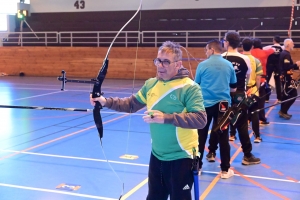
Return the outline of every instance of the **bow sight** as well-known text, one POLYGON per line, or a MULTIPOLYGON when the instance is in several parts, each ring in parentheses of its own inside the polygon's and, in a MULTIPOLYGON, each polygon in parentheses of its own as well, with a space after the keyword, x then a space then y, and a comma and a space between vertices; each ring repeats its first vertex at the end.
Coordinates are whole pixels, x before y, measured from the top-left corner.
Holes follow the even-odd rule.
POLYGON ((60 81, 62 81, 62 84, 61 91, 64 91, 65 89, 65 83, 70 82, 79 83, 94 84, 99 84, 99 81, 95 79, 91 79, 90 81, 86 80, 80 80, 76 79, 70 80, 66 78, 66 73, 63 69, 62 72, 62 76, 56 78, 60 81))

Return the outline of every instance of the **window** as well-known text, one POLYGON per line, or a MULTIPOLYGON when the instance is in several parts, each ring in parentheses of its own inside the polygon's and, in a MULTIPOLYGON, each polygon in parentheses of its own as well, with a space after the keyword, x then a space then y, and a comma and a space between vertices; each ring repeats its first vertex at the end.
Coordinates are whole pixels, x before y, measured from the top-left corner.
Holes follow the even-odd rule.
POLYGON ((7 31, 8 26, 7 25, 7 15, 5 14, 0 14, 0 31, 7 31))
MULTIPOLYGON (((17 3, 20 3, 20 0, 0 0, 0 31, 6 31, 8 30, 8 26, 7 21, 8 23, 7 16, 8 15, 15 15, 17 12, 17 3)), ((25 0, 24 3, 29 4, 30 4, 30 0, 25 0)))
MULTIPOLYGON (((0 14, 13 14, 17 13, 17 3, 20 3, 20 0, 0 0, 0 14)), ((30 4, 30 0, 25 0, 24 3, 29 4, 30 4)))

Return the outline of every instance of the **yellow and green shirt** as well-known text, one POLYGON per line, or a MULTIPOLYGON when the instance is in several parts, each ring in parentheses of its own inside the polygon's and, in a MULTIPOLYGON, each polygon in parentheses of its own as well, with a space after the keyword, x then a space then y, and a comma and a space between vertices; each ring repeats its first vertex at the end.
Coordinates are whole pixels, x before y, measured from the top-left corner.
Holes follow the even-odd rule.
POLYGON ((115 110, 127 112, 131 111, 134 112, 147 105, 147 110, 158 110, 164 113, 164 124, 152 123, 150 124, 150 128, 152 143, 152 152, 159 160, 168 161, 186 158, 192 158, 193 152, 191 151, 195 148, 198 156, 198 138, 197 129, 203 128, 206 124, 206 115, 200 86, 192 80, 186 76, 187 71, 184 67, 172 80, 166 81, 159 80, 155 78, 148 79, 136 95, 129 97, 120 99, 118 98, 108 98, 106 105, 108 107, 115 110))

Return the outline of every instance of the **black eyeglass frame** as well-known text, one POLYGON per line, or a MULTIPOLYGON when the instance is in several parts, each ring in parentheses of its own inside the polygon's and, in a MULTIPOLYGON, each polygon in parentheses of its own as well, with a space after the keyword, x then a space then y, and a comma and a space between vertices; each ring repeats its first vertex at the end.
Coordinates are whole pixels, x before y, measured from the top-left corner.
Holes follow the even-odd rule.
POLYGON ((160 64, 163 64, 161 65, 165 68, 168 67, 173 63, 180 61, 179 60, 171 62, 171 61, 167 59, 163 60, 159 59, 160 58, 155 58, 153 61, 154 65, 157 66, 160 64))

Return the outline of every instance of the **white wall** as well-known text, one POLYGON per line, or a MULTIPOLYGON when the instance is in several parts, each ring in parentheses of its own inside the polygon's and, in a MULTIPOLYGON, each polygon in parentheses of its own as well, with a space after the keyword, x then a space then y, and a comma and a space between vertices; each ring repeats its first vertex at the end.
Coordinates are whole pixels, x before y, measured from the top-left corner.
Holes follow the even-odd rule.
POLYGON ((1 40, 7 36, 7 33, 6 33, 8 29, 7 30, 8 24, 7 26, 8 22, 8 19, 6 14, 0 14, 0 47, 3 46, 2 42, 3 41, 1 40))
MULTIPOLYGON (((19 1, 21 0, 0 0, 0 14, 13 14, 17 13, 17 3, 21 2, 19 1)), ((24 3, 29 4, 30 4, 30 0, 25 0, 24 3)))
MULTIPOLYGON (((288 6, 292 6, 292 0, 197 0, 143 0, 142 4, 143 6, 143 10, 149 10, 172 9, 189 9, 212 8, 223 8, 246 7, 267 7, 288 6)), ((74 6, 75 0, 30 0, 31 8, 31 13, 58 12, 77 12, 100 11, 110 11, 131 10, 135 10, 139 7, 140 0, 84 0, 85 5, 85 9, 78 9, 74 6)))
POLYGON ((15 15, 10 15, 6 16, 8 17, 8 31, 11 32, 15 32, 16 24, 16 19, 15 15))
POLYGON ((7 31, 8 29, 8 19, 6 14, 0 14, 0 32, 7 31))
POLYGON ((7 38, 8 34, 8 32, 14 32, 16 27, 15 22, 15 15, 12 15, 0 14, 0 46, 3 46, 3 41, 2 43, 3 38, 7 38))

